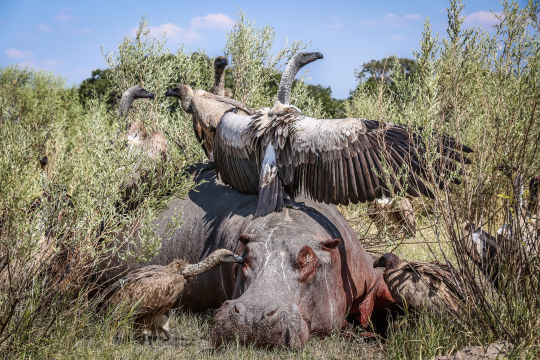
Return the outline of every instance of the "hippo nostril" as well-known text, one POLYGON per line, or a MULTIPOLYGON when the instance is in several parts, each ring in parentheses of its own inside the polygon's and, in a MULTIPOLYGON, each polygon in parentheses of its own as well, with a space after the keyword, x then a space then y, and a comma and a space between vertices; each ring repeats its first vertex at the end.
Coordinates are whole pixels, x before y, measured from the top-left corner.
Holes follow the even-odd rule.
POLYGON ((236 313, 243 313, 245 309, 245 306, 241 303, 236 303, 233 308, 236 313))

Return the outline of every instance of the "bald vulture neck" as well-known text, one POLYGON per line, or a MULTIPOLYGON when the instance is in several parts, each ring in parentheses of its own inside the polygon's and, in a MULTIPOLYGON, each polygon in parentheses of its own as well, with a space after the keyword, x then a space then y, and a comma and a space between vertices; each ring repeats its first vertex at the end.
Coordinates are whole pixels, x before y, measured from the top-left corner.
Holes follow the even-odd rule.
POLYGON ((223 95, 223 93, 225 86, 225 68, 223 67, 215 67, 215 78, 214 87, 220 91, 219 95, 223 95))
POLYGON ((194 278, 207 271, 208 271, 221 263, 219 256, 215 256, 215 254, 211 254, 203 260, 195 264, 190 264, 186 265, 186 266, 182 272, 183 275, 188 279, 194 278))
POLYGON ((289 104, 290 100, 290 94, 293 82, 297 74, 301 67, 298 65, 297 61, 294 61, 294 56, 291 62, 290 60, 285 70, 282 75, 278 91, 278 100, 283 104, 289 104))
POLYGON ((125 92, 122 96, 121 101, 120 99, 119 114, 120 118, 127 118, 130 108, 134 100, 134 96, 129 92, 125 92))

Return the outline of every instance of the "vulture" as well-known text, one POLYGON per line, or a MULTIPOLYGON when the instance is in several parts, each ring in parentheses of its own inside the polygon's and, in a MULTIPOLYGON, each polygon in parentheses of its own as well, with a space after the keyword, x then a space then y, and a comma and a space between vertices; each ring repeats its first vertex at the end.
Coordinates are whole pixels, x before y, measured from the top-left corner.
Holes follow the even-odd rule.
POLYGON ((532 176, 529 182, 529 197, 525 203, 523 199, 525 178, 519 169, 515 167, 504 165, 500 165, 496 168, 499 170, 511 180, 513 196, 513 200, 510 204, 512 208, 507 215, 507 222, 498 229, 497 234, 516 243, 517 248, 521 244, 525 245, 525 249, 528 253, 540 251, 540 223, 538 203, 538 189, 540 181, 540 176, 532 176))
MULTIPOLYGON (((299 109, 287 104, 290 93, 289 89, 278 93, 278 100, 272 108, 264 108, 249 116, 241 115, 231 111, 224 114, 217 128, 215 139, 215 166, 223 182, 241 192, 258 195, 258 202, 254 217, 264 216, 283 207, 285 194, 292 198, 302 192, 317 201, 335 204, 344 204, 370 201, 396 193, 405 193, 410 196, 434 196, 426 184, 426 147, 421 135, 406 126, 367 119, 317 119, 303 115, 299 109)), ((473 151, 449 136, 442 135, 437 147, 440 157, 433 163, 436 183, 441 189, 449 174, 459 171, 459 162, 471 163, 464 154, 473 151)), ((284 76, 296 71, 302 66, 321 57, 320 53, 300 53, 291 58, 281 82, 292 82, 291 76, 284 76)), ((453 183, 460 183, 456 177, 452 177, 453 183)))
MULTIPOLYGON (((146 131, 143 122, 137 121, 135 122, 127 122, 127 139, 130 151, 136 151, 141 154, 136 163, 131 173, 130 178, 122 187, 123 195, 122 194, 123 201, 118 203, 117 206, 124 206, 129 210, 135 209, 139 202, 138 186, 141 182, 152 183, 152 186, 159 186, 161 179, 160 171, 156 171, 156 166, 160 160, 167 160, 168 144, 167 140, 160 131, 155 131, 150 134, 146 131)), ((124 92, 120 102, 119 113, 121 119, 127 118, 131 105, 135 99, 144 98, 154 99, 154 94, 139 86, 133 86, 124 92)))
POLYGON ((214 61, 214 69, 215 73, 214 82, 214 86, 212 86, 209 92, 219 96, 232 97, 232 93, 231 89, 225 88, 225 69, 228 64, 227 58, 223 56, 217 56, 214 61))
POLYGON ((216 74, 216 82, 209 92, 202 90, 194 90, 188 85, 184 85, 167 90, 165 95, 179 98, 183 110, 193 116, 193 128, 196 138, 200 142, 207 157, 211 162, 214 161, 214 139, 216 128, 221 118, 225 112, 234 109, 240 114, 250 115, 255 112, 246 105, 241 102, 222 95, 227 93, 228 89, 224 89, 224 68, 227 64, 226 58, 220 57, 224 60, 218 60, 219 56, 214 63, 216 74))
POLYGON ((445 264, 434 262, 401 261, 395 254, 387 253, 382 256, 374 262, 373 267, 384 267, 384 279, 392 296, 398 305, 419 311, 428 308, 438 312, 445 308, 449 308, 457 313, 460 307, 460 303, 463 299, 461 292, 449 266, 445 264))
POLYGON ((148 340, 148 335, 158 331, 162 331, 168 340, 171 336, 168 323, 168 312, 179 300, 187 282, 218 265, 226 263, 243 263, 243 258, 226 249, 217 249, 200 262, 195 264, 188 264, 182 259, 177 259, 166 266, 150 265, 132 271, 105 289, 103 293, 103 298, 100 308, 104 309, 120 305, 136 307, 134 328, 137 335, 142 335, 144 343, 148 340))
POLYGON ((406 197, 398 198, 390 198, 384 197, 370 202, 368 206, 368 214, 370 218, 375 224, 380 232, 387 223, 392 231, 398 232, 402 232, 409 237, 414 237, 416 230, 416 224, 413 206, 411 200, 406 197))
MULTIPOLYGON (((168 143, 163 134, 159 131, 155 131, 150 134, 147 134, 144 124, 140 121, 127 124, 127 135, 129 146, 141 149, 153 160, 157 160, 162 157, 165 160, 168 148, 168 143)), ((121 99, 119 109, 120 119, 127 118, 130 108, 134 100, 144 98, 154 99, 154 94, 146 90, 140 86, 133 86, 124 92, 121 99)))

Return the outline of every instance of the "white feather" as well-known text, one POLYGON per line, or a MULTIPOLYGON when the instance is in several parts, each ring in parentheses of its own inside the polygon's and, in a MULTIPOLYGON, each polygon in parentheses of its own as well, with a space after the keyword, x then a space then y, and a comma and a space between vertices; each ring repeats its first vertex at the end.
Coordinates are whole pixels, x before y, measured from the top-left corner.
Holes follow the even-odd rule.
POLYGON ((266 148, 261 171, 261 179, 260 181, 261 187, 268 184, 274 179, 277 174, 276 160, 276 156, 274 146, 271 142, 266 148))

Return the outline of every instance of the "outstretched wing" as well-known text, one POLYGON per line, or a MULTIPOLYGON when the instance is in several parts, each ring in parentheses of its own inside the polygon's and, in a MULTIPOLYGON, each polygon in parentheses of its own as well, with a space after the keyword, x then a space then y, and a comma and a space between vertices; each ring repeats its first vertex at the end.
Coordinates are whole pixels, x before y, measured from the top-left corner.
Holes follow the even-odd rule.
POLYGON ((224 114, 219 123, 216 132, 214 140, 214 163, 221 180, 226 184, 230 185, 237 190, 243 193, 250 194, 257 194, 259 190, 259 170, 256 152, 250 143, 250 139, 246 134, 246 130, 250 124, 252 118, 248 116, 242 116, 232 111, 224 114))
MULTIPOLYGON (((277 164, 283 182, 287 185, 292 185, 295 193, 303 192, 318 201, 336 204, 343 204, 369 201, 397 192, 406 193, 412 196, 433 195, 426 183, 426 148, 420 136, 404 126, 364 119, 321 119, 299 116, 292 124, 286 141, 276 148, 277 164)), ((450 137, 446 136, 440 140, 439 152, 441 156, 438 165, 437 185, 442 186, 448 173, 458 168, 457 161, 470 162, 460 151, 471 151, 461 146, 450 137)))

